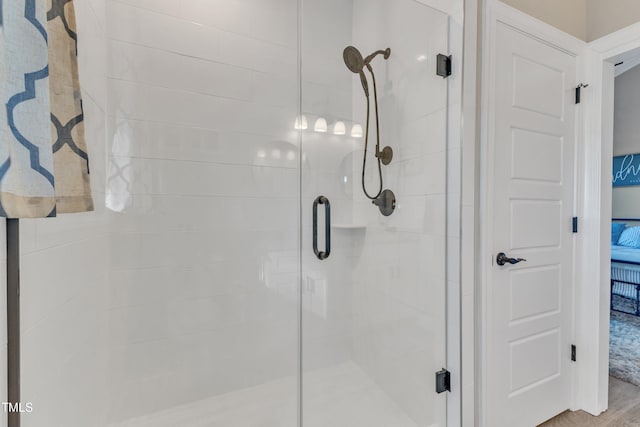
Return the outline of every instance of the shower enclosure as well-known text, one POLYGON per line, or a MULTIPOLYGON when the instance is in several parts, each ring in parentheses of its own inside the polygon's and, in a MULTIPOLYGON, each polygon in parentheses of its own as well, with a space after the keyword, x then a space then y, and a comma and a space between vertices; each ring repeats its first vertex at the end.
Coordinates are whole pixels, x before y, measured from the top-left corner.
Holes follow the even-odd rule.
MULTIPOLYGON (((460 53, 462 2, 420 0, 76 0, 80 66, 96 213, 22 222, 22 401, 33 403, 33 412, 22 415, 22 426, 115 427, 411 427, 443 426, 460 405, 436 390, 436 372, 448 367, 458 373, 456 304, 459 192, 460 75, 437 76, 438 54, 460 53), (366 102, 361 79, 344 65, 343 50, 352 45, 365 55, 390 47, 390 57, 374 59, 379 115, 380 146, 393 149, 392 161, 381 168, 385 189, 394 190, 393 215, 385 216, 362 191, 366 102)), ((375 122, 372 118, 364 184, 375 195, 380 181, 375 146, 375 122)))

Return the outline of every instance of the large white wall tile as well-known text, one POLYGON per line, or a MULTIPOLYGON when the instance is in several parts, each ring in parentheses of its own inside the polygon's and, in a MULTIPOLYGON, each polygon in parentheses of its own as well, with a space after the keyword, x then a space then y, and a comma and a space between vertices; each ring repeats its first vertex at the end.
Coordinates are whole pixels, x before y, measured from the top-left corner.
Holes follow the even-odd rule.
MULTIPOLYGON (((112 421, 122 421, 193 401, 249 387, 284 376, 294 376, 296 367, 297 189, 298 145, 293 123, 297 113, 296 56, 297 11, 293 0, 215 4, 193 0, 179 2, 134 0, 108 1, 108 65, 107 148, 105 190, 108 213, 110 286, 109 338, 114 357, 110 365, 112 402, 108 417, 112 421), (144 361, 159 350, 168 353, 147 365, 144 361)), ((294 384, 285 391, 295 398, 294 384)))
POLYGON ((219 28, 232 33, 240 34, 272 43, 291 47, 295 47, 297 38, 296 30, 297 14, 297 6, 295 1, 288 0, 184 0, 181 7, 180 16, 185 19, 205 25, 219 28))
POLYGON ((75 2, 78 37, 79 70, 85 116, 84 126, 90 158, 92 186, 96 208, 95 212, 68 215, 38 220, 21 220, 21 257, 22 400, 33 402, 33 412, 22 416, 22 426, 37 427, 42 425, 97 426, 106 424, 106 404, 108 397, 106 310, 108 275, 104 202, 105 148, 106 75, 105 0, 75 2))
POLYGON ((291 138, 290 130, 295 117, 295 107, 288 108, 260 105, 250 102, 167 88, 137 84, 118 80, 110 80, 109 85, 110 97, 107 114, 120 118, 166 123, 192 127, 243 132, 250 129, 255 133, 291 138))

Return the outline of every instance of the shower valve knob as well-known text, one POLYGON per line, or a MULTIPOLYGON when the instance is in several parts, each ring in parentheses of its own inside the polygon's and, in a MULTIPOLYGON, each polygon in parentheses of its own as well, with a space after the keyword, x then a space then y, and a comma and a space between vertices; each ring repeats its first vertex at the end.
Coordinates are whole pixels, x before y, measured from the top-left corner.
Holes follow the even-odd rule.
POLYGON ((395 195, 392 190, 387 189, 382 191, 378 198, 375 199, 371 202, 378 207, 383 216, 387 216, 391 215, 394 211, 396 207, 396 200, 395 195))

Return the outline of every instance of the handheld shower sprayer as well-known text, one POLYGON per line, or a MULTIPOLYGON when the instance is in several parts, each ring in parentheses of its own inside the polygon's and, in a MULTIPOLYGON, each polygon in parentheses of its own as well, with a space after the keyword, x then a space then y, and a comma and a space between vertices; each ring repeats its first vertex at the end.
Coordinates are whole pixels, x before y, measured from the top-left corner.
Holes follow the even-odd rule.
POLYGON ((343 58, 346 65, 349 70, 356 74, 359 74, 360 78, 366 98, 369 99, 369 89, 367 79, 364 73, 365 62, 361 54, 358 49, 352 46, 349 46, 343 50, 343 58))
POLYGON ((393 155, 393 151, 391 147, 387 146, 380 150, 380 140, 379 117, 377 93, 376 81, 374 72, 370 62, 377 56, 381 54, 386 61, 390 56, 392 49, 378 50, 364 58, 358 49, 352 46, 347 46, 343 52, 343 57, 345 64, 350 71, 359 75, 365 96, 367 105, 365 139, 365 143, 362 174, 362 186, 365 196, 371 200, 373 204, 377 205, 383 215, 387 216, 391 214, 395 208, 396 201, 392 190, 383 190, 382 164, 387 165, 392 161, 393 155), (379 180, 379 189, 375 196, 371 196, 366 189, 365 180, 366 162, 369 138, 370 110, 370 96, 368 80, 364 71, 365 67, 369 71, 372 79, 375 109, 376 129, 376 142, 375 155, 377 159, 379 180))

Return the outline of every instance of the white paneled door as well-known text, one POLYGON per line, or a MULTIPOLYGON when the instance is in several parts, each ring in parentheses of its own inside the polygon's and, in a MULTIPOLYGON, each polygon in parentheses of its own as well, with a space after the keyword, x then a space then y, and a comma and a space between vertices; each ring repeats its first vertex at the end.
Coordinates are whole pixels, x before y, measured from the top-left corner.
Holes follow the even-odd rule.
POLYGON ((532 427, 569 408, 571 395, 571 343, 573 275, 572 228, 574 177, 576 57, 498 21, 495 31, 495 82, 493 86, 494 104, 492 153, 493 170, 489 172, 492 192, 488 208, 491 213, 492 262, 488 276, 486 364, 486 425, 493 427, 532 427), (504 265, 496 259, 500 253, 505 253, 504 265))

